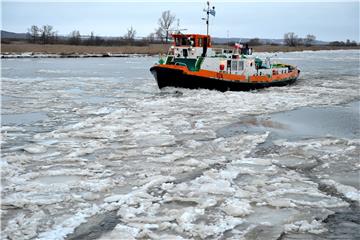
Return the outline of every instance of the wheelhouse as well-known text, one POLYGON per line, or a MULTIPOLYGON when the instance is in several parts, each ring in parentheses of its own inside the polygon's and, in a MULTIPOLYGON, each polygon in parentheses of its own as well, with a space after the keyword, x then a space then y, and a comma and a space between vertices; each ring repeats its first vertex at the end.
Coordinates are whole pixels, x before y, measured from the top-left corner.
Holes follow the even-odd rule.
POLYGON ((206 46, 208 48, 212 47, 211 46, 211 39, 209 35, 191 34, 173 34, 172 36, 174 40, 174 46, 177 47, 202 47, 206 46))

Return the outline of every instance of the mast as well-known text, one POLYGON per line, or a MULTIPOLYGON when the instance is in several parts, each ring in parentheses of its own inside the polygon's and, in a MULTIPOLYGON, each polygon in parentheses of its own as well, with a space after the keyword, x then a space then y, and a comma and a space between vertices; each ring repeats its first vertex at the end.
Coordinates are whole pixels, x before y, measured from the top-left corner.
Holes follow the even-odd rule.
POLYGON ((209 1, 207 1, 207 17, 206 21, 207 29, 207 34, 205 35, 209 35, 208 31, 209 33, 209 12, 210 8, 209 1))
POLYGON ((209 35, 209 16, 210 14, 215 17, 215 9, 214 5, 212 8, 210 8, 210 4, 208 0, 207 2, 207 9, 204 9, 204 12, 206 12, 206 18, 203 18, 201 19, 206 20, 206 24, 207 28, 206 34, 209 35))

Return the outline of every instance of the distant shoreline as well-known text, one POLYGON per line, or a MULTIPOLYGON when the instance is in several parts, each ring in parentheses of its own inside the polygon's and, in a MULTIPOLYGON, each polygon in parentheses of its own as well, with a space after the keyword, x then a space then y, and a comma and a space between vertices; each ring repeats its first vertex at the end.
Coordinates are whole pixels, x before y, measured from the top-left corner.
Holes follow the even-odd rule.
POLYGON ((114 57, 118 57, 122 58, 127 57, 142 57, 153 56, 155 55, 149 54, 110 54, 112 53, 96 54, 89 53, 81 54, 77 53, 65 54, 64 53, 58 54, 40 53, 36 52, 26 52, 22 53, 2 53, 1 56, 2 59, 6 59, 25 58, 95 58, 114 57))
MULTIPOLYGON (((127 57, 148 56, 152 56, 162 54, 166 54, 170 45, 171 44, 151 44, 147 46, 94 46, 72 45, 60 45, 62 44, 47 45, 24 43, 1 44, 1 58, 75 58, 98 57, 127 57)), ((306 51, 335 50, 341 50, 360 49, 360 46, 329 46, 325 45, 309 46, 301 46, 293 47, 278 45, 279 46, 267 45, 262 45, 258 46, 253 46, 253 52, 283 52, 306 51)), ((223 45, 214 45, 213 48, 226 48, 229 46, 223 45)))

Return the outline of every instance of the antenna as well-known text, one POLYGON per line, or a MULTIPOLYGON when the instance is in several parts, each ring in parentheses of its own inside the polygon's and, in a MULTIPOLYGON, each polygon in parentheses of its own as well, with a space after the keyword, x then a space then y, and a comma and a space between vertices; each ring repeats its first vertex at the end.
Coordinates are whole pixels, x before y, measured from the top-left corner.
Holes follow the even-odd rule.
POLYGON ((229 51, 230 45, 229 34, 229 30, 227 30, 227 47, 229 51))
POLYGON ((202 20, 206 20, 207 30, 207 35, 209 35, 209 16, 210 14, 215 17, 215 9, 214 5, 211 9, 210 7, 210 3, 211 2, 207 1, 207 9, 202 10, 205 12, 206 12, 206 18, 202 18, 202 20))

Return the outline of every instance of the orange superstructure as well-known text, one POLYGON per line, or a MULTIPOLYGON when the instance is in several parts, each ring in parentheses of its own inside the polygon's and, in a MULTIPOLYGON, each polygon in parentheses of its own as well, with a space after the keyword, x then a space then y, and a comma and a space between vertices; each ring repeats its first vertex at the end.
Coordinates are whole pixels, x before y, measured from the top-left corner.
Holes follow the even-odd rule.
POLYGON ((172 34, 172 36, 174 40, 174 46, 187 46, 198 47, 202 47, 206 44, 209 49, 211 46, 211 38, 209 35, 193 34, 172 34))

